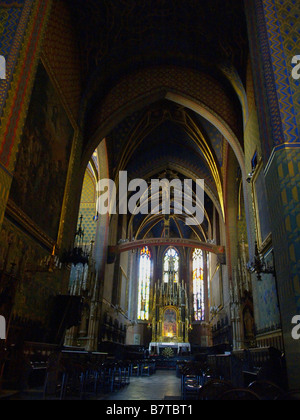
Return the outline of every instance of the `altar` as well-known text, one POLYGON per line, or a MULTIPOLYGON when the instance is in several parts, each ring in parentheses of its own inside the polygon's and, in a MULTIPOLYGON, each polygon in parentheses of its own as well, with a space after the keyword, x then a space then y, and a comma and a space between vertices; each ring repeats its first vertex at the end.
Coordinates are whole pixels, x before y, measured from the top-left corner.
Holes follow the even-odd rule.
POLYGON ((165 342, 167 343, 161 342, 151 342, 149 346, 149 353, 152 355, 161 355, 163 350, 166 348, 171 348, 176 355, 181 355, 185 353, 191 353, 191 345, 188 343, 175 343, 165 342))
POLYGON ((170 250, 166 255, 164 266, 164 275, 162 280, 158 280, 154 287, 154 293, 153 304, 151 312, 151 318, 152 338, 149 347, 150 354, 160 356, 168 353, 166 350, 172 349, 168 352, 177 356, 184 354, 191 353, 191 346, 189 342, 189 331, 191 323, 186 286, 183 280, 181 283, 178 278, 178 264, 175 250, 170 250))

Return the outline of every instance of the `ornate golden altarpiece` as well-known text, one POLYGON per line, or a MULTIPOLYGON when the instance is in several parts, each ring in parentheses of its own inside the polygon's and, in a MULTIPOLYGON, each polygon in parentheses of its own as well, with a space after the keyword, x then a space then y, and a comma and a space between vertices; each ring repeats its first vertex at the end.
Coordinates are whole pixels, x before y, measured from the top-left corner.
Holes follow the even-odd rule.
POLYGON ((190 319, 187 292, 184 283, 176 283, 172 274, 170 274, 168 283, 160 281, 154 286, 154 296, 152 310, 152 341, 149 349, 151 354, 160 354, 161 350, 170 347, 178 354, 190 352, 191 348, 188 338, 188 333, 190 325, 190 319))

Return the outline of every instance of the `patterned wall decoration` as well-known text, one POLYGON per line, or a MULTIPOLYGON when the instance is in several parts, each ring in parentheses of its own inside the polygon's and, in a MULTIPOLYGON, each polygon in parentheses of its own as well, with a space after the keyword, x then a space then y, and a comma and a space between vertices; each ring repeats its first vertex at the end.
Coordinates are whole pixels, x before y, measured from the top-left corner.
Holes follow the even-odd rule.
MULTIPOLYGON (((300 6, 298 0, 290 0, 286 1, 280 0, 276 0, 276 5, 278 12, 277 14, 281 29, 281 31, 284 35, 283 40, 283 48, 285 55, 287 58, 287 67, 289 73, 291 69, 291 60, 295 55, 299 55, 300 20, 300 6)), ((290 83, 295 111, 298 130, 300 129, 300 80, 295 80, 290 77, 289 80, 290 83)))
MULTIPOLYGON (((12 178, 19 142, 26 116, 27 108, 29 101, 39 54, 42 38, 51 6, 53 1, 41 2, 34 0, 26 0, 22 3, 21 0, 11 1, 8 0, 1 2, 2 12, 5 7, 5 14, 12 12, 13 18, 8 29, 7 25, 8 19, 2 19, 2 30, 1 42, 4 42, 3 33, 8 34, 5 43, 8 55, 7 62, 7 79, 0 81, 0 174, 1 189, 4 193, 4 197, 8 197, 11 181, 8 177, 12 178), (13 9, 18 9, 23 10, 18 20, 18 12, 13 9), (12 32, 16 33, 12 41, 12 32), (21 9, 23 3, 24 7, 21 9)), ((0 227, 3 220, 6 203, 3 201, 0 206, 0 227)))
MULTIPOLYGON (((278 298, 275 278, 269 274, 262 274, 262 281, 256 283, 255 309, 255 318, 256 324, 257 334, 264 334, 275 330, 280 329, 281 325, 278 298)), ((268 253, 265 257, 265 261, 271 265, 275 264, 274 263, 272 253, 268 253)))
POLYGON ((252 67, 257 104, 257 108, 259 111, 259 120, 262 144, 263 144, 262 152, 263 152, 264 163, 267 163, 273 149, 275 143, 281 143, 284 136, 282 127, 278 100, 274 78, 272 61, 264 12, 263 0, 256 0, 252 2, 244 2, 247 16, 252 67))
POLYGON ((25 0, 8 0, 4 1, 1 1, 0 10, 0 49, 1 55, 5 56, 6 60, 8 58, 12 45, 18 26, 21 17, 22 9, 24 5, 25 0))
MULTIPOLYGON (((5 104, 4 111, 1 115, 0 128, 0 225, 1 225, 9 192, 12 176, 15 166, 19 142, 23 133, 23 127, 26 119, 47 23, 50 15, 52 0, 43 1, 37 0, 26 0, 10 50, 7 62, 8 76, 7 80, 0 84, 0 108, 5 104)), ((16 261, 19 266, 20 259, 24 257, 23 268, 27 259, 30 271, 26 274, 22 268, 19 274, 20 283, 18 288, 14 310, 14 318, 19 326, 23 323, 40 322, 44 324, 49 321, 49 315, 48 306, 50 297, 67 291, 69 273, 64 271, 60 273, 36 273, 36 263, 49 254, 35 235, 25 233, 13 223, 11 219, 5 218, 3 224, 3 231, 0 238, 0 266, 7 248, 7 239, 12 233, 15 239, 11 249, 8 264, 16 261)), ((68 120, 76 127, 74 121, 78 107, 78 69, 74 70, 78 57, 74 50, 76 47, 71 48, 70 33, 67 29, 69 22, 61 7, 65 2, 58 0, 55 2, 55 11, 51 19, 51 25, 46 32, 46 39, 42 53, 43 59, 56 91, 51 96, 51 100, 57 99, 60 107, 66 108, 64 127, 73 129, 68 120), (61 55, 64 48, 70 54, 64 63, 61 55), (65 41, 62 35, 62 25, 64 27, 65 41), (64 81, 70 82, 67 87, 64 81), (76 76, 71 76, 74 71, 76 76), (72 53, 75 58, 71 59, 72 53)), ((78 171, 75 167, 79 168, 81 151, 81 138, 77 130, 71 156, 70 168, 63 207, 63 214, 65 218, 60 225, 59 243, 64 251, 72 239, 73 227, 75 228, 74 211, 77 207, 76 196, 78 171), (67 244, 63 247, 61 238, 68 238, 67 244)), ((24 142, 21 146, 20 150, 26 153, 32 151, 24 142)), ((57 112, 53 112, 48 123, 55 124, 57 112)), ((36 156, 42 151, 39 147, 34 147, 36 156)), ((60 185, 65 187, 65 180, 58 179, 60 185)), ((22 170, 21 166, 16 168, 16 176, 22 170)), ((57 225, 53 236, 57 237, 57 225)), ((47 218, 54 223, 52 215, 47 218)), ((44 146, 45 138, 41 137, 41 141, 44 146)), ((39 217, 36 211, 34 218, 39 217)), ((46 107, 44 102, 40 108, 46 107)), ((50 224, 45 230, 51 229, 50 224)), ((37 157, 32 160, 37 163, 37 157)), ((35 206, 38 201, 35 196, 35 206)), ((28 172, 32 169, 27 166, 28 172)), ((21 1, 16 0, 15 5, 21 1)), ((60 216, 60 211, 56 214, 60 216)))
POLYGON ((170 90, 171 92, 175 90, 188 97, 195 98, 209 108, 214 111, 215 115, 219 115, 235 134, 239 139, 241 132, 241 122, 235 107, 219 83, 211 77, 192 70, 173 68, 175 67, 169 67, 165 68, 156 68, 135 74, 125 79, 114 88, 99 109, 95 108, 93 112, 94 118, 90 123, 90 134, 94 133, 98 127, 109 119, 116 111, 142 96, 149 94, 163 88, 167 91, 170 90))
POLYGON ((52 2, 36 2, 31 12, 18 62, 8 95, 5 110, 1 118, 0 133, 0 161, 11 173, 14 168, 18 147, 26 116, 27 107, 29 102, 40 51, 42 39, 52 2))
POLYGON ((285 316, 283 323, 289 331, 292 314, 300 313, 300 279, 299 272, 300 250, 299 241, 300 221, 299 217, 300 211, 299 197, 300 173, 300 155, 296 148, 277 151, 274 157, 268 173, 266 177, 267 189, 272 192, 270 200, 270 215, 272 222, 272 235, 274 248, 276 259, 276 268, 278 280, 281 309, 285 316))
POLYGON ((84 237, 84 241, 88 246, 91 241, 95 241, 95 237, 96 233, 97 223, 94 219, 96 212, 96 188, 95 179, 88 169, 85 174, 81 198, 79 213, 79 218, 82 214, 83 218, 83 224, 85 236, 84 237))
POLYGON ((287 356, 287 362, 290 386, 294 388, 299 387, 299 382, 298 369, 300 361, 300 342, 292 339, 291 332, 291 320, 294 315, 300 313, 300 279, 299 272, 300 250, 299 242, 300 238, 300 222, 299 218, 300 210, 299 198, 300 166, 300 154, 296 148, 277 150, 273 158, 266 177, 267 190, 269 191, 270 215, 272 223, 272 238, 274 249, 279 301, 281 310, 285 349, 287 356))
POLYGON ((263 151, 265 163, 272 160, 271 152, 286 147, 299 147, 299 81, 294 81, 291 75, 292 67, 291 61, 293 56, 298 54, 297 45, 299 38, 299 2, 295 0, 257 0, 253 2, 245 2, 248 19, 249 30, 251 34, 249 38, 252 52, 253 70, 256 88, 257 106, 260 112, 260 128, 264 145, 263 151))
MULTIPOLYGON (((261 41, 260 45, 265 54, 266 64, 271 57, 272 68, 265 67, 265 75, 266 85, 270 87, 266 91, 269 98, 269 104, 274 105, 278 102, 278 109, 271 107, 271 118, 273 118, 273 136, 275 149, 265 170, 266 179, 269 195, 274 249, 276 257, 276 265, 280 282, 280 288, 281 304, 289 317, 292 310, 300 312, 300 292, 298 267, 299 255, 299 161, 299 83, 291 78, 291 57, 296 54, 299 43, 299 2, 295 0, 264 0, 266 1, 256 0, 256 10, 260 25, 261 41), (295 299, 295 310, 291 302, 295 299)), ((289 328, 290 319, 284 319, 285 328, 289 328)))
POLYGON ((297 116, 297 110, 300 111, 300 106, 299 102, 300 94, 296 94, 296 87, 299 90, 300 83, 293 80, 291 76, 291 63, 293 54, 299 53, 300 22, 299 19, 300 9, 298 0, 267 0, 263 1, 271 55, 272 58, 276 87, 282 122, 284 129, 284 137, 280 143, 300 143, 299 136, 300 120, 299 111, 297 116))
POLYGON ((2 113, 6 97, 21 46, 23 37, 30 12, 32 6, 33 0, 22 0, 16 1, 9 0, 1 2, 0 10, 0 54, 6 58, 6 80, 0 80, 0 115, 2 113))
POLYGON ((299 380, 298 369, 300 361, 300 342, 292 339, 291 332, 291 320, 294 315, 300 313, 300 279, 299 272, 300 250, 299 242, 300 238, 300 222, 299 218, 300 210, 299 200, 300 164, 300 154, 296 148, 278 150, 274 156, 266 176, 267 190, 271 192, 269 195, 270 213, 272 224, 272 237, 274 249, 279 300, 281 310, 285 349, 287 356, 287 363, 290 387, 295 388, 299 386, 299 380))
POLYGON ((44 66, 40 64, 38 70, 23 134, 11 191, 10 197, 19 208, 25 212, 31 219, 53 239, 56 240, 58 231, 68 169, 71 149, 74 134, 74 130, 69 120, 44 66))
POLYGON ((277 157, 278 171, 281 189, 281 198, 284 209, 284 222, 288 240, 289 256, 291 263, 291 268, 296 295, 298 312, 300 313, 300 277, 299 273, 300 249, 300 238, 299 234, 300 230, 300 204, 299 200, 300 196, 300 155, 297 149, 287 149, 278 153, 277 157))
POLYGON ((81 67, 80 56, 74 25, 71 19, 69 9, 63 0, 56 0, 53 5, 43 44, 42 52, 42 56, 51 72, 51 74, 60 90, 61 96, 75 121, 78 117, 81 94, 81 76, 80 71, 81 67))
POLYGON ((76 228, 81 191, 85 168, 83 167, 81 172, 77 171, 81 164, 82 142, 82 136, 78 126, 78 120, 82 82, 81 77, 81 60, 79 52, 76 31, 76 26, 70 15, 70 8, 64 0, 55 0, 52 7, 49 21, 45 35, 42 48, 42 59, 55 86, 69 119, 76 131, 70 160, 69 173, 66 185, 66 190, 59 234, 58 243, 61 249, 68 249, 72 244, 72 239, 76 228))
MULTIPOLYGON (((282 325, 289 373, 290 387, 299 387, 299 379, 296 374, 299 364, 299 344, 291 338, 291 317, 300 312, 299 253, 299 200, 298 196, 299 174, 299 155, 297 139, 295 135, 298 129, 295 117, 295 104, 288 86, 292 83, 289 71, 291 67, 283 46, 289 37, 289 31, 284 32, 276 18, 274 2, 257 0, 254 5, 256 14, 248 13, 252 47, 253 72, 256 88, 256 96, 262 143, 262 151, 265 164, 265 175, 272 229, 272 241, 274 249, 278 293, 282 317, 282 325), (268 15, 268 28, 266 24, 264 6, 268 15), (267 27, 272 33, 268 35, 267 27), (291 115, 285 115, 288 111, 291 115)), ((296 1, 293 5, 289 1, 280 3, 287 5, 285 16, 289 25, 290 10, 295 14, 296 1)), ((247 132, 250 140, 256 138, 249 134, 256 132, 257 123, 254 117, 247 132)), ((246 153, 247 165, 250 165, 251 154, 253 153, 255 141, 246 153)), ((257 291, 257 282, 254 282, 254 299, 260 296, 257 291)), ((245 2, 248 9, 255 3, 245 2)))

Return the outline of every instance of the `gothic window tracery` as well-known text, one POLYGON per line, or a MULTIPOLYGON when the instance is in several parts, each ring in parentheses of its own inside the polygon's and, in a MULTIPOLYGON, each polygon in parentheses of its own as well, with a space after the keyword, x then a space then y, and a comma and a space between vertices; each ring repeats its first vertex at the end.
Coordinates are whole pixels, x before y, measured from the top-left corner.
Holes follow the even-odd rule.
POLYGON ((194 317, 195 321, 204 321, 205 317, 205 312, 204 289, 204 264, 203 251, 200 249, 195 249, 193 256, 193 290, 194 312, 194 317))
POLYGON ((169 248, 165 254, 164 258, 163 275, 164 283, 169 283, 170 279, 170 276, 174 277, 173 278, 173 282, 177 284, 178 284, 179 280, 179 257, 178 252, 173 248, 169 248))
POLYGON ((147 246, 142 249, 140 254, 139 269, 139 279, 138 302, 138 320, 146 321, 149 320, 149 314, 150 292, 151 268, 151 254, 149 249, 147 246))

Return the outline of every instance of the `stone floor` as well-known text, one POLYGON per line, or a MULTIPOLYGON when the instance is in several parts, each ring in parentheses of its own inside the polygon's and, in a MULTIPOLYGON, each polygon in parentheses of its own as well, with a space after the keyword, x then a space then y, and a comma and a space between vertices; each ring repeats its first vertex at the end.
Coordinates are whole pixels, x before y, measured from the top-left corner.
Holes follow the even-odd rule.
MULTIPOLYGON (((162 371, 158 370, 155 374, 149 377, 134 377, 130 378, 130 384, 124 388, 111 394, 108 394, 96 397, 93 395, 85 395, 84 399, 88 400, 111 401, 125 400, 130 401, 144 401, 181 400, 181 383, 180 379, 176 377, 176 371, 162 371)), ((43 399, 43 389, 38 389, 36 390, 30 390, 20 393, 10 393, 8 392, 2 395, 2 399, 15 400, 39 400, 43 399)))
POLYGON ((99 400, 105 400, 109 401, 114 400, 164 400, 181 400, 181 384, 180 379, 176 377, 176 371, 157 371, 156 374, 149 377, 133 377, 129 386, 121 390, 109 395, 104 396, 99 400))

